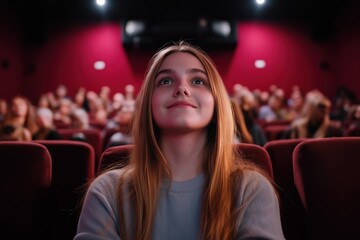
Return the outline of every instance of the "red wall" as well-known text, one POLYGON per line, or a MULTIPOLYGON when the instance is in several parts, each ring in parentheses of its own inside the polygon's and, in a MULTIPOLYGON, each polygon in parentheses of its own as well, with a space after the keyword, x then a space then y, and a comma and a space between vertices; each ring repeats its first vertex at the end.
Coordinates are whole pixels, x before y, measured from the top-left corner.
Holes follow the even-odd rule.
POLYGON ((8 100, 14 95, 22 92, 22 82, 23 64, 22 60, 23 54, 21 30, 21 21, 17 18, 15 13, 10 11, 6 8, 0 4, 0 97, 8 100))
MULTIPOLYGON (((47 40, 44 44, 29 51, 26 56, 26 64, 35 66, 32 73, 26 75, 24 83, 26 93, 30 98, 35 99, 42 93, 51 90, 61 83, 65 84, 69 89, 71 95, 80 87, 84 86, 89 90, 98 91, 102 85, 110 86, 113 91, 123 91, 125 84, 133 83, 138 91, 140 86, 151 54, 144 54, 127 53, 122 47, 120 25, 116 23, 104 23, 96 24, 56 27, 54 31, 48 33, 47 40), (93 70, 93 63, 97 60, 102 60, 106 62, 106 69, 101 71, 93 70)), ((210 52, 222 75, 230 93, 232 90, 232 86, 238 82, 252 89, 256 88, 267 90, 272 83, 284 88, 287 93, 295 83, 307 91, 314 88, 318 88, 330 95, 334 93, 336 70, 334 47, 330 44, 320 44, 312 40, 309 33, 304 26, 294 24, 290 26, 276 23, 244 22, 238 24, 238 47, 232 52, 210 52), (257 59, 264 59, 268 66, 264 69, 256 69, 253 62, 257 59), (331 67, 331 70, 324 70, 320 68, 321 61, 327 61, 331 67)))
POLYGON ((349 6, 341 17, 339 21, 338 27, 338 44, 339 52, 338 50, 339 74, 339 80, 338 84, 347 86, 350 89, 355 92, 358 99, 360 99, 360 19, 359 15, 360 11, 360 2, 354 3, 349 6))
POLYGON ((320 88, 325 94, 332 94, 334 90, 333 85, 335 78, 335 52, 332 44, 326 43, 318 43, 313 40, 310 33, 306 29, 306 27, 299 24, 286 25, 273 23, 249 22, 238 24, 238 46, 231 60, 229 69, 224 75, 225 81, 228 87, 230 87, 237 82, 249 87, 251 89, 258 88, 262 90, 267 90, 271 84, 276 84, 288 93, 293 85, 299 85, 305 92, 315 88, 320 88), (256 59, 262 59, 266 61, 266 67, 263 69, 258 69, 253 66, 256 59), (326 60, 333 69, 332 71, 321 69, 320 64, 326 60))
MULTIPOLYGON (((148 61, 153 53, 126 52, 121 46, 121 27, 118 22, 112 23, 74 24, 58 26, 51 26, 46 32, 45 41, 31 46, 23 51, 23 46, 21 40, 21 23, 15 14, 0 8, 0 63, 4 60, 9 61, 9 68, 0 68, 0 97, 8 98, 18 93, 23 93, 35 102, 42 93, 53 90, 61 83, 68 87, 71 96, 78 88, 83 86, 87 89, 97 91, 104 85, 111 87, 113 93, 117 91, 123 92, 124 86, 129 83, 133 83, 138 91, 143 79, 148 61), (93 63, 98 60, 106 61, 106 69, 101 71, 93 70, 93 63)), ((350 6, 344 13, 338 22, 336 37, 330 41, 320 43, 314 40, 307 26, 303 24, 293 23, 238 22, 238 46, 233 52, 208 52, 217 65, 219 70, 230 93, 234 84, 239 83, 253 89, 257 88, 267 90, 272 83, 284 88, 287 94, 293 85, 298 85, 305 91, 318 88, 331 97, 335 94, 336 88, 341 85, 349 86, 360 97, 360 62, 357 58, 360 54, 360 19, 355 7, 350 6), (256 69, 253 61, 257 59, 264 59, 268 66, 264 69, 256 69)))
POLYGON ((134 84, 138 90, 143 75, 135 72, 129 61, 128 57, 121 45, 120 25, 115 23, 108 23, 106 24, 85 25, 77 26, 64 26, 58 27, 46 37, 46 42, 39 46, 28 51, 26 57, 26 64, 33 70, 26 75, 24 84, 28 96, 35 100, 42 93, 53 90, 60 84, 64 84, 68 87, 70 96, 80 87, 84 87, 89 90, 99 91, 100 87, 106 85, 110 87, 113 91, 123 91, 125 84, 130 83, 134 84), (105 61, 107 67, 103 70, 94 70, 93 63, 99 60, 105 61))

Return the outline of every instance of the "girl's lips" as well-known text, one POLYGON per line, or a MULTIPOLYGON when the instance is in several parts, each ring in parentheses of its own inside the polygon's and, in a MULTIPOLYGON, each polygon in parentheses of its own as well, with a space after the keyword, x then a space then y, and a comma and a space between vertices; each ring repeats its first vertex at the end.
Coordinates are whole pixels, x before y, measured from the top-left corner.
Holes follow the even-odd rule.
POLYGON ((188 102, 184 101, 176 101, 178 102, 174 102, 167 106, 167 108, 182 107, 188 107, 197 108, 194 105, 188 102))

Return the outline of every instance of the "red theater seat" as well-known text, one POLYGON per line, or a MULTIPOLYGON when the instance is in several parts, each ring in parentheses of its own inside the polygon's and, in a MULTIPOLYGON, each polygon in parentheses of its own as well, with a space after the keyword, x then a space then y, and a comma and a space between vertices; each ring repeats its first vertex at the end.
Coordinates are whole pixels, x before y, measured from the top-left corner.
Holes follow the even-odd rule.
POLYGON ((273 171, 269 154, 268 154, 264 148, 258 145, 253 144, 241 143, 237 143, 239 144, 235 144, 235 146, 240 153, 242 154, 245 159, 246 160, 256 164, 256 165, 264 170, 268 173, 270 177, 273 177, 273 171))
POLYGON ((264 146, 265 150, 269 153, 273 168, 274 178, 280 198, 280 205, 282 225, 283 231, 286 239, 291 240, 302 240, 307 239, 306 234, 306 215, 298 193, 294 183, 292 157, 294 148, 304 139, 286 139, 284 140, 276 140, 268 142, 264 146))
POLYGON ((290 126, 291 125, 268 125, 264 127, 264 129, 265 135, 268 141, 277 140, 282 139, 285 132, 285 131, 289 130, 290 126))
POLYGON ((130 155, 132 148, 133 150, 133 145, 119 145, 121 146, 116 146, 110 147, 105 150, 101 156, 100 161, 100 165, 99 172, 101 172, 115 165, 117 165, 118 168, 124 166, 128 163, 129 157, 129 153, 130 155))
POLYGON ((360 184, 360 137, 339 137, 337 138, 313 139, 305 140, 297 145, 293 154, 294 180, 300 196, 307 213, 308 221, 308 231, 310 239, 357 239, 360 235, 360 184))
POLYGON ((84 141, 88 143, 94 148, 95 158, 95 172, 97 172, 98 171, 100 155, 101 155, 103 148, 101 131, 97 129, 80 130, 76 129, 59 129, 58 131, 64 140, 68 140, 77 139, 80 141, 84 141), (76 136, 80 135, 78 134, 83 134, 83 135, 86 139, 87 140, 82 140, 76 136))
POLYGON ((6 235, 10 239, 48 239, 49 221, 49 214, 48 216, 49 207, 52 166, 51 157, 47 149, 42 145, 31 142, 0 142, 0 160, 1 164, 0 185, 1 196, 0 201, 1 210, 0 219, 0 225, 1 235, 4 240, 6 235))
POLYGON ((51 216, 51 239, 69 239, 73 239, 76 233, 77 223, 81 208, 80 207, 80 203, 87 185, 95 176, 94 171, 94 149, 87 143, 74 141, 58 140, 37 140, 36 142, 45 146, 50 153, 52 160, 52 173, 51 198, 52 207, 51 216))

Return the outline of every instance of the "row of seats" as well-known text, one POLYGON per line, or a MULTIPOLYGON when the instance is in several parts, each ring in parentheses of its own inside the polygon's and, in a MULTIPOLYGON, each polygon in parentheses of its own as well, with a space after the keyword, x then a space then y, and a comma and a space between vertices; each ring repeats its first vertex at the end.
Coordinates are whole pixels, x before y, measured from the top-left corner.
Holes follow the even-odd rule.
MULTIPOLYGON (((235 146, 247 161, 251 161, 264 169, 274 179, 279 195, 283 228, 286 239, 347 239, 360 234, 360 222, 357 218, 360 212, 360 188, 358 184, 360 180, 360 137, 344 137, 340 138, 316 139, 299 139, 270 141, 263 148, 257 145, 240 143, 235 146)), ((1 188, 4 197, 0 199, 0 204, 6 206, 0 218, 0 224, 2 232, 9 233, 16 239, 26 239, 31 236, 37 239, 72 239, 75 234, 78 217, 81 210, 81 200, 87 186, 96 175, 114 164, 119 164, 118 167, 126 164, 133 145, 126 145, 107 148, 101 155, 99 160, 98 171, 95 171, 95 157, 94 150, 90 144, 81 142, 62 140, 43 141, 28 142, 0 142, 0 153, 3 169, 1 188)))
MULTIPOLYGON (((283 120, 277 120, 270 122, 266 122, 258 120, 257 123, 261 126, 268 141, 277 140, 283 139, 284 137, 285 132, 290 129, 291 123, 291 121, 283 120)), ((334 128, 333 136, 343 136, 347 137, 354 136, 360 136, 360 126, 355 126, 350 127, 350 125, 346 125, 341 128, 335 129, 334 128)))
POLYGON ((360 222, 358 218, 360 211, 360 183, 360 137, 339 137, 337 138, 307 139, 277 140, 268 142, 264 147, 270 156, 274 175, 274 180, 277 185, 281 203, 281 216, 284 233, 287 239, 353 239, 360 235, 360 222))
POLYGON ((108 149, 108 144, 112 135, 118 132, 122 131, 118 129, 105 129, 101 131, 98 129, 70 129, 62 128, 64 129, 59 129, 57 130, 63 140, 69 140, 73 139, 76 135, 80 133, 81 135, 82 133, 85 138, 84 142, 85 141, 87 142, 93 147, 95 156, 95 171, 96 173, 99 169, 99 161, 102 153, 107 147, 108 149))
POLYGON ((9 236, 13 239, 73 239, 75 234, 79 215, 81 210, 80 203, 87 186, 95 176, 94 172, 95 160, 93 147, 87 143, 75 141, 57 140, 41 140, 30 142, 0 142, 0 155, 2 170, 0 177, 0 190, 3 196, 0 200, 0 204, 3 208, 0 218, 1 233, 5 236, 9 236))

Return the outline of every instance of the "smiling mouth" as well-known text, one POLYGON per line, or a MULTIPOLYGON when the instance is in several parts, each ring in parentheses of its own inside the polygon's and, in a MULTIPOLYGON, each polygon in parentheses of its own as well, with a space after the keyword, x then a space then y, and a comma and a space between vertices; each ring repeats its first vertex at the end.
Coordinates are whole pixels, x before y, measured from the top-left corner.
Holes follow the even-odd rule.
POLYGON ((176 102, 174 103, 173 103, 166 107, 169 109, 172 108, 196 108, 195 106, 187 102, 176 102))

